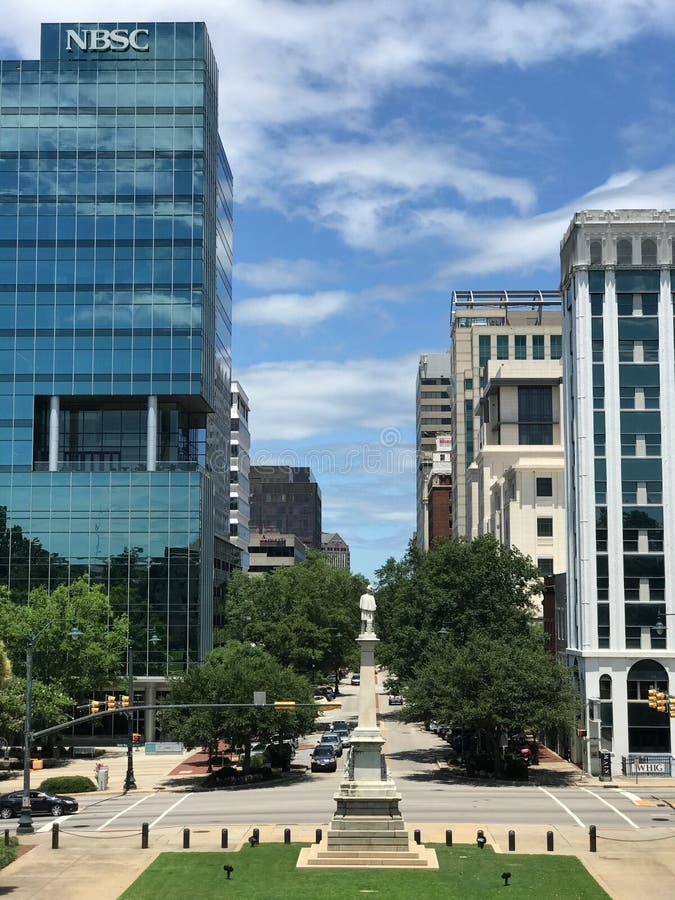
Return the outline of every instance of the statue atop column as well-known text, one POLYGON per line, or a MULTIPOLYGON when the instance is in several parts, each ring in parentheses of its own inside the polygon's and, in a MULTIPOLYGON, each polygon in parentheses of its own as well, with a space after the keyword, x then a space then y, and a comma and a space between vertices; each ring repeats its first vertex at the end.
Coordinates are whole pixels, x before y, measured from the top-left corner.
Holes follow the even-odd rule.
POLYGON ((376 608, 376 604, 375 599, 372 593, 372 585, 369 584, 365 593, 360 596, 359 603, 361 614, 361 634, 368 633, 374 634, 374 615, 376 608))

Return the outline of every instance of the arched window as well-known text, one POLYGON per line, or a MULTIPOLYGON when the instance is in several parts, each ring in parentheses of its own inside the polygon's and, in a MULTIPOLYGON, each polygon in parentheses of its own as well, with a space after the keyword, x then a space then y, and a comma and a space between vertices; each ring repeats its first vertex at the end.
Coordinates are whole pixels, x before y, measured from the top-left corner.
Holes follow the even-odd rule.
POLYGON ((649 238, 642 239, 641 248, 641 261, 643 266, 655 266, 657 263, 657 248, 656 241, 649 238))
POLYGON ((596 240, 590 242, 590 265, 601 265, 602 261, 602 246, 601 241, 596 240))
POLYGON ((620 239, 617 243, 617 265, 630 265, 633 263, 632 248, 632 241, 629 239, 620 239))
POLYGON ((641 660, 633 665, 627 674, 628 730, 628 748, 630 753, 642 753, 671 754, 670 731, 670 719, 662 713, 648 707, 648 692, 650 688, 667 693, 669 689, 667 672, 663 666, 654 660, 641 660))

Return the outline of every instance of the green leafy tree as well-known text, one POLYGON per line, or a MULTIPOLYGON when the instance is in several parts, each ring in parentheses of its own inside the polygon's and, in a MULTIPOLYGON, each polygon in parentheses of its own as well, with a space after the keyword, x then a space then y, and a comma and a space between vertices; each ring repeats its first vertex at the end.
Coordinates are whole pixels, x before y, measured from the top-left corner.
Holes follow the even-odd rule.
POLYGON ((3 641, 0 640, 0 689, 3 688, 12 676, 12 667, 11 662, 5 648, 3 641))
MULTIPOLYGON (((74 700, 63 692, 58 685, 50 685, 34 680, 32 687, 32 729, 35 731, 55 725, 66 720, 74 700)), ((0 689, 0 732, 10 743, 18 744, 23 742, 24 720, 26 709, 26 684, 24 678, 12 677, 0 689)))
POLYGON ((352 575, 346 570, 331 567, 320 553, 310 553, 307 560, 298 566, 280 568, 262 577, 250 577, 242 573, 235 574, 229 583, 224 612, 224 626, 220 635, 223 640, 233 639, 260 644, 282 664, 314 680, 355 660, 355 639, 360 629, 359 597, 368 583, 363 576, 352 575))
POLYGON ((221 739, 233 746, 244 746, 244 771, 249 772, 252 742, 255 738, 266 739, 278 731, 289 737, 301 735, 311 729, 316 713, 312 700, 312 689, 309 681, 281 664, 268 652, 261 647, 230 640, 225 646, 213 650, 202 665, 192 667, 173 682, 171 703, 204 703, 247 704, 239 707, 161 711, 162 730, 172 733, 189 747, 205 746, 211 755, 221 739), (266 691, 268 702, 276 700, 290 700, 313 705, 282 712, 270 708, 252 706, 254 691, 266 691))
POLYGON ((0 586, 0 628, 15 674, 25 676, 26 640, 29 634, 37 634, 46 628, 34 645, 33 660, 33 676, 37 681, 57 685, 67 694, 82 696, 112 682, 124 669, 124 653, 127 643, 127 620, 125 616, 113 617, 109 599, 101 585, 91 585, 85 577, 68 585, 60 585, 50 593, 42 586, 31 591, 28 604, 14 602, 6 588, 0 586), (74 639, 68 635, 74 618, 83 634, 74 639))
POLYGON ((494 756, 496 772, 500 770, 502 763, 500 738, 505 734, 516 729, 525 729, 542 732, 555 728, 572 726, 578 707, 578 699, 571 683, 569 670, 545 650, 541 635, 533 632, 514 638, 502 638, 476 633, 464 644, 456 647, 436 643, 435 652, 428 655, 409 685, 407 715, 411 718, 428 719, 435 717, 476 730, 483 735, 488 749, 494 756))
POLYGON ((517 550, 500 544, 491 536, 482 536, 471 542, 440 540, 424 555, 412 544, 401 561, 390 559, 377 573, 377 632, 382 641, 380 659, 404 686, 414 675, 418 665, 443 629, 449 646, 462 645, 476 633, 497 637, 501 636, 516 639, 529 633, 532 619, 532 599, 541 589, 540 574, 531 561, 517 550))

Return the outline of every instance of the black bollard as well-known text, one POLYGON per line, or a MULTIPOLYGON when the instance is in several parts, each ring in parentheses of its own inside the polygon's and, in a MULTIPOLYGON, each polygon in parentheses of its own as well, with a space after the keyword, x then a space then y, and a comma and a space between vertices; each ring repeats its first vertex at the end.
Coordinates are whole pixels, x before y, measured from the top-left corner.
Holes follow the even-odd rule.
POLYGON ((590 852, 597 852, 597 830, 595 825, 591 825, 589 828, 589 848, 590 852))
POLYGON ((149 824, 146 822, 142 823, 142 827, 141 838, 142 836, 141 847, 143 849, 148 849, 149 845, 149 824))
POLYGON ((315 842, 316 844, 320 844, 322 840, 322 830, 321 828, 317 828, 315 832, 315 842))
POLYGON ((4 831, 4 844, 5 846, 9 846, 10 842, 10 832, 7 828, 4 831))
POLYGON ((554 849, 554 835, 553 831, 547 831, 547 851, 552 852, 554 849))
POLYGON ((477 832, 476 842, 479 849, 483 849, 486 843, 486 840, 483 829, 479 829, 477 832))
POLYGON ((253 828, 252 831, 252 837, 257 845, 260 843, 260 833, 259 828, 253 828))
POLYGON ((419 845, 421 842, 421 833, 419 829, 415 829, 413 834, 414 840, 415 843, 419 845))
POLYGON ((445 838, 446 846, 451 847, 453 846, 453 838, 452 831, 451 829, 447 829, 445 833, 445 838))
POLYGON ((289 828, 285 828, 284 831, 284 844, 290 844, 291 842, 291 829, 289 828))
POLYGON ((511 853, 515 851, 515 831, 511 829, 508 833, 508 849, 511 853))
POLYGON ((190 845, 190 828, 183 828, 183 849, 189 849, 190 845))
POLYGON ((52 849, 59 849, 59 825, 56 821, 52 825, 52 849))
POLYGON ((221 849, 228 849, 228 829, 224 827, 221 831, 221 849))

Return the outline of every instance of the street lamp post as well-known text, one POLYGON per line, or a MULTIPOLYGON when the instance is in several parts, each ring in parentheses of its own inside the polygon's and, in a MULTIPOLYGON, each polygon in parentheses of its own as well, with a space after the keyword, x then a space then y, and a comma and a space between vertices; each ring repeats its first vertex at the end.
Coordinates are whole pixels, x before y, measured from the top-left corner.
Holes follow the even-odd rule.
MULTIPOLYGON (((33 651, 36 640, 50 627, 59 622, 66 621, 62 618, 58 618, 49 622, 36 634, 29 633, 27 637, 26 666, 26 706, 24 728, 23 789, 21 811, 16 834, 30 834, 34 832, 30 799, 30 757, 32 738, 32 679, 33 651)), ((77 626, 77 622, 73 619, 69 637, 79 637, 82 633, 77 626)))
MULTIPOLYGON (((137 785, 135 780, 133 760, 133 716, 134 694, 133 653, 133 646, 130 638, 127 645, 128 659, 129 701, 132 708, 128 713, 127 763, 127 767, 124 785, 124 792, 136 789, 137 785)), ((161 640, 154 631, 149 640, 153 647, 161 640)))

